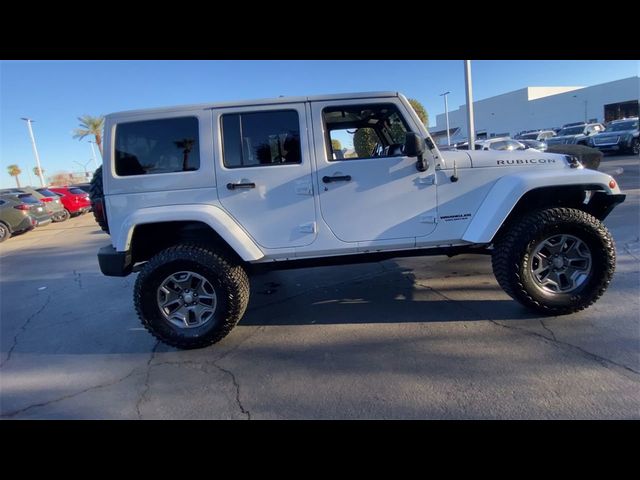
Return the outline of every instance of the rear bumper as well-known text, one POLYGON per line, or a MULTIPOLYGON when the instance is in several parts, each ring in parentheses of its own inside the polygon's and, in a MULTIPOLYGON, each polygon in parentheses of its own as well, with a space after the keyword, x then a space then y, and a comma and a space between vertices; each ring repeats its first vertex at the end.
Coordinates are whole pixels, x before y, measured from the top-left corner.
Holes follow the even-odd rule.
POLYGON ((108 245, 100 249, 98 253, 98 259, 101 272, 106 276, 116 276, 121 277, 129 275, 131 272, 133 267, 131 253, 130 251, 120 252, 116 251, 114 247, 108 245))

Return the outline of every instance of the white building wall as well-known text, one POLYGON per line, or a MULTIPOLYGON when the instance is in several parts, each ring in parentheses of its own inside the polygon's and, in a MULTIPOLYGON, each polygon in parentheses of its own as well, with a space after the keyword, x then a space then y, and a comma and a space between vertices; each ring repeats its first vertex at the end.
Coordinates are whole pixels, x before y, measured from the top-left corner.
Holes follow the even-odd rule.
MULTIPOLYGON (((595 118, 600 122, 604 122, 604 105, 614 103, 640 99, 640 77, 637 76, 587 87, 529 87, 474 102, 474 108, 476 132, 486 131, 488 135, 492 134, 508 133, 514 135, 524 130, 543 129, 559 127, 567 123, 585 121, 585 100, 587 120, 595 118)), ((463 136, 467 136, 466 104, 448 113, 451 128, 460 127, 463 136)), ((445 113, 436 115, 436 125, 429 130, 444 130, 446 126, 445 113)))

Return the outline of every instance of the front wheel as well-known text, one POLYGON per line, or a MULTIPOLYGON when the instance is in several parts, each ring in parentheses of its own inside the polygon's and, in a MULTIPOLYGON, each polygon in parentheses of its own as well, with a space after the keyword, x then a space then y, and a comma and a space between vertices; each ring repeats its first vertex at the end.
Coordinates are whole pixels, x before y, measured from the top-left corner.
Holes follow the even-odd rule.
POLYGON ((632 141, 631 148, 631 153, 634 155, 640 155, 640 141, 639 139, 635 139, 632 141))
POLYGON ((580 210, 567 208, 553 208, 533 212, 508 226, 495 242, 492 262, 494 273, 499 284, 510 296, 529 308, 538 312, 551 315, 569 314, 586 308, 595 303, 608 287, 615 269, 615 245, 610 233, 600 221, 591 215, 580 210))
POLYGON ((242 317, 247 307, 249 296, 249 281, 244 269, 225 256, 198 245, 184 244, 171 247, 157 254, 145 264, 137 278, 134 290, 135 307, 143 325, 151 334, 166 344, 183 349, 201 348, 216 343, 226 336, 242 317))

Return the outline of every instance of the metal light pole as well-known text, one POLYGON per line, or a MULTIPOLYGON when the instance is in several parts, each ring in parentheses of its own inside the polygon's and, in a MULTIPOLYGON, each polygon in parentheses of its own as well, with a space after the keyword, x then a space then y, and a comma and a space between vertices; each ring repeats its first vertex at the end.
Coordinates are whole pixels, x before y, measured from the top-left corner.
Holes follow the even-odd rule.
POLYGON ((475 150, 475 128, 474 124, 473 101, 472 90, 471 69, 471 65, 470 60, 465 60, 465 82, 466 92, 467 114, 468 127, 469 149, 471 151, 475 150))
MULTIPOLYGON (((83 167, 83 168, 85 175, 85 179, 87 179, 89 177, 88 172, 86 167, 91 161, 91 159, 90 159, 85 163, 83 164, 79 162, 75 161, 73 162, 75 163, 83 167)), ((94 160, 95 162, 95 159, 94 160)))
POLYGON ((448 105, 447 97, 449 93, 450 95, 450 91, 448 91, 441 94, 439 95, 444 97, 445 107, 446 124, 447 136, 447 142, 449 146, 451 145, 450 140, 450 128, 449 124, 448 105))
POLYGON ((96 158, 95 150, 93 144, 94 146, 95 142, 90 140, 88 141, 91 146, 93 158, 94 166, 97 171, 98 166, 96 158))
POLYGON ((33 149, 35 157, 38 170, 38 174, 40 181, 42 187, 45 187, 44 179, 42 174, 42 170, 38 153, 36 146, 35 140, 31 124, 34 121, 31 119, 22 117, 21 119, 27 122, 28 129, 29 131, 33 149))

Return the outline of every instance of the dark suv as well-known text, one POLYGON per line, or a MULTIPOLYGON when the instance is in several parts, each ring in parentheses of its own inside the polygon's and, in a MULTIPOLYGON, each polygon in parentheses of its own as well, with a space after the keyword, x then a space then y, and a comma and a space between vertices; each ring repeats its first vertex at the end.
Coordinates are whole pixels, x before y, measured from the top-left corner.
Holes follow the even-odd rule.
POLYGON ((592 136, 589 139, 588 145, 603 152, 614 152, 631 153, 635 155, 640 155, 639 130, 639 120, 636 116, 635 118, 630 118, 612 121, 607 124, 605 131, 592 136))

